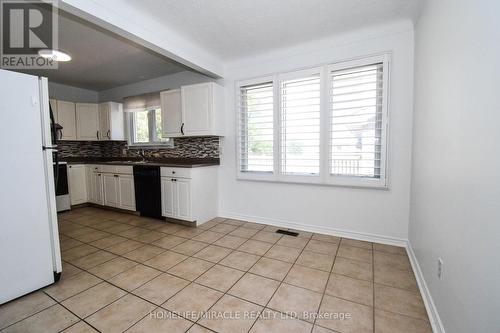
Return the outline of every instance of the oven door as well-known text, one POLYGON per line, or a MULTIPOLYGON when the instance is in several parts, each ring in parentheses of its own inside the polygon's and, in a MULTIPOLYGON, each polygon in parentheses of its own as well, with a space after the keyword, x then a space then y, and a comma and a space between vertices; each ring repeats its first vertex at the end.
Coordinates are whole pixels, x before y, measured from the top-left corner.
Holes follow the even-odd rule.
POLYGON ((58 175, 57 180, 55 185, 56 199, 56 206, 58 212, 68 210, 70 209, 70 203, 68 183, 67 168, 67 164, 64 162, 60 162, 57 166, 54 163, 54 173, 58 175), (58 170, 55 169, 58 168, 58 170))

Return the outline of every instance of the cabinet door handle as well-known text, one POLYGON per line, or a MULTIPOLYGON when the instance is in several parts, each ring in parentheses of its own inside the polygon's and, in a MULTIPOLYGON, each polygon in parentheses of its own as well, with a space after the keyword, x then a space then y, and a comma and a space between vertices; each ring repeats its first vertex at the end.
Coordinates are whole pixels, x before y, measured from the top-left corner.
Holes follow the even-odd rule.
POLYGON ((98 140, 99 138, 99 132, 97 129, 96 136, 98 140))
POLYGON ((61 141, 63 137, 63 131, 61 128, 59 132, 60 138, 61 141))
POLYGON ((108 139, 110 139, 110 129, 109 131, 108 129, 107 134, 108 139))
POLYGON ((184 132, 184 125, 186 124, 182 123, 181 127, 181 131, 182 135, 186 134, 184 132))
POLYGON ((118 175, 114 175, 114 177, 120 177, 118 175))

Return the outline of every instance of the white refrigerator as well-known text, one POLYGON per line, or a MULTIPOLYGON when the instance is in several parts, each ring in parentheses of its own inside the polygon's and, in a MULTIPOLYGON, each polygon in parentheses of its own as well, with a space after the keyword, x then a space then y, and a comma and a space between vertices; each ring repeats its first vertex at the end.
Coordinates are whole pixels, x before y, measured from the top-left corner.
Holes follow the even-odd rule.
POLYGON ((0 143, 2 160, 0 164, 0 304, 34 291, 55 282, 62 270, 58 231, 52 154, 54 150, 51 140, 49 104, 47 79, 0 69, 0 143))

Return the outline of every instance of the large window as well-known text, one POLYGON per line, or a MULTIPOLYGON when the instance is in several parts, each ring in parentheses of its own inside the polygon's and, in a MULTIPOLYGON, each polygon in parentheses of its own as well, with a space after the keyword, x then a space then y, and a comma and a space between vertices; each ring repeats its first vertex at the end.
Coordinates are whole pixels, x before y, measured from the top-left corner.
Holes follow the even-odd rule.
POLYGON ((130 113, 130 139, 132 145, 147 145, 164 144, 169 142, 169 138, 163 138, 162 135, 161 108, 150 110, 136 111, 130 113))
POLYGON ((239 144, 238 165, 240 178, 353 186, 387 187, 386 175, 388 56, 384 55, 335 64, 312 69, 280 74, 269 77, 239 83, 239 144))
POLYGON ((162 125, 160 101, 160 97, 159 93, 151 93, 147 94, 124 98, 124 108, 127 113, 129 145, 134 146, 151 146, 162 145, 173 146, 173 140, 162 137, 162 125))

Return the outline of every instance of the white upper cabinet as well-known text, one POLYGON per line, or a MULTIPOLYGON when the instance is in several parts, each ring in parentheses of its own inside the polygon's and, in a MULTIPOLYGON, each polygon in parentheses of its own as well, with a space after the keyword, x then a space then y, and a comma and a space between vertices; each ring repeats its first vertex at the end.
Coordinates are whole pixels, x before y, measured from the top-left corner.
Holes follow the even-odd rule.
POLYGON ((181 89, 176 89, 174 90, 164 91, 160 93, 161 102, 162 124, 162 137, 177 137, 182 136, 181 128, 182 126, 182 117, 181 94, 181 89))
POLYGON ((102 135, 99 131, 99 113, 97 104, 89 103, 76 103, 76 134, 77 140, 99 140, 101 135, 102 135))
POLYGON ((205 83, 183 86, 178 90, 165 91, 161 93, 162 117, 163 133, 165 137, 199 136, 224 136, 224 113, 223 88, 214 82, 205 83))
POLYGON ((58 100, 56 104, 57 106, 57 120, 59 124, 63 127, 59 134, 61 135, 59 139, 64 140, 76 140, 77 137, 76 132, 76 122, 75 103, 63 101, 58 100))
POLYGON ((125 140, 124 121, 123 107, 122 104, 113 102, 108 102, 99 104, 99 126, 100 140, 125 140))

